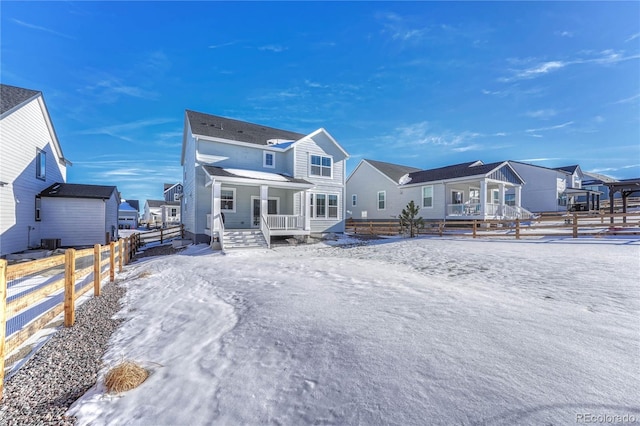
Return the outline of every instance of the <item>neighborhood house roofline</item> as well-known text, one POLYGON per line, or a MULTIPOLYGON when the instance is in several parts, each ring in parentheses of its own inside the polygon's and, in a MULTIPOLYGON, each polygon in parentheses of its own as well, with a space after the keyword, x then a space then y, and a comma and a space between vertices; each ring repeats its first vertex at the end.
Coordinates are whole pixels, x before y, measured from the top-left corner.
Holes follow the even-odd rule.
POLYGON ((397 184, 401 177, 411 172, 418 171, 421 169, 390 163, 366 159, 362 159, 347 179, 347 182, 353 177, 358 169, 365 163, 370 166, 387 179, 389 179, 392 183, 397 184))
POLYGON ((65 158, 54 127, 49 114, 42 92, 3 84, 0 84, 0 119, 3 119, 30 102, 37 99, 44 114, 44 119, 51 134, 53 147, 57 152, 59 160, 65 164, 71 166, 72 164, 69 160, 65 158))
POLYGON ((522 162, 520 161, 510 160, 507 162, 533 167, 540 168, 552 171, 563 173, 567 175, 571 175, 571 173, 566 171, 559 168, 552 168, 539 165, 522 162))
POLYGON ((41 197, 77 198, 94 199, 109 199, 117 190, 117 186, 88 185, 84 184, 55 183, 54 184, 42 191, 39 195, 41 197))
POLYGON ((411 180, 405 184, 399 185, 399 187, 408 187, 438 182, 449 181, 457 181, 466 180, 473 178, 485 177, 505 166, 509 168, 522 185, 525 183, 524 179, 515 171, 508 161, 484 164, 480 160, 475 162, 463 163, 445 167, 409 173, 408 176, 411 180))

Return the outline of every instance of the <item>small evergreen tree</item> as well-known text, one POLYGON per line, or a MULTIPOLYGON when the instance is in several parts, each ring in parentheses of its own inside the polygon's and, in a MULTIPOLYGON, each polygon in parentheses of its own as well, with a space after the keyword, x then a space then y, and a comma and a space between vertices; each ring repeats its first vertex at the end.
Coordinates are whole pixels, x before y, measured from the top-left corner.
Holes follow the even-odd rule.
POLYGON ((417 217, 420 209, 412 199, 408 204, 405 209, 403 209, 399 217, 400 225, 404 231, 404 229, 409 229, 410 236, 411 238, 415 237, 418 230, 419 229, 424 227, 424 221, 422 217, 417 217))

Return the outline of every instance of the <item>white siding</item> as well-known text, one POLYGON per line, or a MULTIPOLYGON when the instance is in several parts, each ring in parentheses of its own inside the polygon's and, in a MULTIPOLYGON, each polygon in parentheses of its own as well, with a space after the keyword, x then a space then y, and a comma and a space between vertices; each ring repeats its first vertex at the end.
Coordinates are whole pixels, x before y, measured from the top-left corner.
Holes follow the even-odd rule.
POLYGON ((59 154, 53 145, 55 137, 47 123, 45 108, 40 96, 2 119, 0 123, 0 181, 9 183, 0 188, 0 255, 24 250, 31 246, 39 246, 40 242, 42 223, 35 221, 35 196, 53 183, 66 181, 66 166, 59 158, 59 154), (38 148, 46 151, 46 180, 36 179, 36 154, 38 148))
POLYGON ((252 146, 246 146, 220 142, 199 139, 197 146, 198 152, 202 154, 219 156, 225 159, 213 164, 218 167, 246 169, 251 170, 262 171, 270 173, 291 173, 291 168, 287 164, 287 155, 282 152, 270 151, 267 146, 258 145, 252 146), (275 154, 275 168, 263 167, 263 152, 266 150, 275 154))
MULTIPOLYGON (((525 182, 521 191, 521 206, 532 212, 551 212, 566 211, 566 206, 558 206, 558 179, 564 181, 566 186, 567 174, 556 170, 521 163, 513 162, 512 166, 525 182)), ((513 193, 512 189, 506 193, 513 193)))
POLYGON ((185 231, 192 234, 196 233, 195 224, 195 212, 196 208, 195 189, 195 140, 191 135, 191 130, 187 121, 186 136, 185 159, 183 166, 183 197, 181 201, 181 220, 184 227, 185 231))
MULTIPOLYGON (((115 240, 118 238, 118 209, 120 201, 117 196, 117 192, 115 190, 110 199, 104 201, 105 216, 104 229, 104 233, 109 232, 115 240)), ((95 226, 98 226, 97 222, 95 226)))
MULTIPOLYGON (((41 239, 50 238, 61 239, 61 245, 67 247, 90 246, 98 243, 105 244, 106 240, 105 236, 106 228, 105 206, 107 202, 97 199, 43 197, 42 204, 41 239)), ((117 212, 115 225, 117 229, 117 212)))

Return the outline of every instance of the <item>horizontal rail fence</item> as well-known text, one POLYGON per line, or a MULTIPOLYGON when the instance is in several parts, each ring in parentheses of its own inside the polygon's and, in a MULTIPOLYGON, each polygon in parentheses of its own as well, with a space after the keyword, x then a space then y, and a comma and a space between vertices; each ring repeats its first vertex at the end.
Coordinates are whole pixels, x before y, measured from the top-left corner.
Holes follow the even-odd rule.
POLYGON ((173 227, 150 231, 140 233, 136 234, 138 239, 138 247, 145 245, 152 242, 158 242, 161 244, 167 241, 178 238, 184 238, 184 230, 183 225, 179 226, 173 227))
POLYGON ((72 326, 75 320, 75 301, 93 288, 95 297, 100 295, 101 282, 107 279, 114 281, 116 272, 121 272, 124 265, 133 257, 132 253, 139 241, 136 236, 132 236, 104 246, 97 244, 92 248, 80 250, 66 249, 64 254, 37 260, 9 265, 6 260, 0 259, 0 399, 2 395, 6 357, 57 316, 64 312, 64 326, 72 326))
MULTIPOLYGON (((640 212, 632 213, 599 213, 595 214, 583 213, 574 213, 567 215, 543 215, 535 219, 497 220, 471 220, 425 221, 425 225, 417 231, 420 235, 455 236, 476 238, 485 237, 512 237, 518 239, 522 237, 541 237, 552 236, 577 238, 581 236, 625 235, 640 235, 640 212)), ((377 235, 382 236, 406 234, 406 230, 401 229, 399 221, 359 221, 347 220, 346 229, 348 233, 363 235, 377 235)))

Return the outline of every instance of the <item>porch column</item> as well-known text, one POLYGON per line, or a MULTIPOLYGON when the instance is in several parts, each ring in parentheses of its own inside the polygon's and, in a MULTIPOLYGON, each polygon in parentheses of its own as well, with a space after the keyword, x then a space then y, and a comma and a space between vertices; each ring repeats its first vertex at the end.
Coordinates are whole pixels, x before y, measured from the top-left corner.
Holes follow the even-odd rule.
POLYGON ((485 215, 487 202, 487 184, 486 180, 482 179, 480 183, 480 214, 484 219, 485 215))
POLYGON ((521 204, 521 191, 522 187, 519 185, 515 187, 515 205, 518 207, 522 207, 521 204))
POLYGON ((220 213, 221 213, 220 207, 221 201, 221 182, 213 182, 212 189, 212 195, 211 218, 211 226, 213 231, 220 231, 220 225, 219 220, 221 221, 220 213))
POLYGON ((310 222, 309 201, 308 203, 309 198, 309 194, 308 190, 305 190, 300 193, 301 200, 300 201, 300 209, 301 209, 300 213, 304 220, 303 230, 310 230, 310 222))
POLYGON ((264 185, 260 185, 260 212, 261 216, 264 215, 266 216, 268 213, 268 186, 264 185))
POLYGON ((500 214, 505 217, 505 193, 506 189, 504 183, 500 183, 499 186, 499 198, 500 214))

